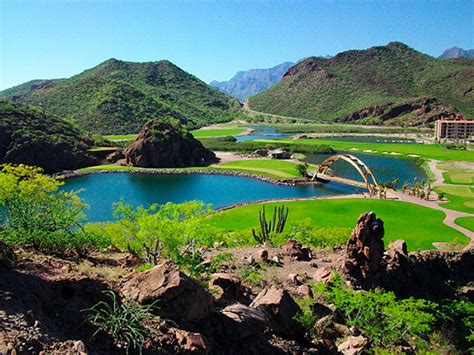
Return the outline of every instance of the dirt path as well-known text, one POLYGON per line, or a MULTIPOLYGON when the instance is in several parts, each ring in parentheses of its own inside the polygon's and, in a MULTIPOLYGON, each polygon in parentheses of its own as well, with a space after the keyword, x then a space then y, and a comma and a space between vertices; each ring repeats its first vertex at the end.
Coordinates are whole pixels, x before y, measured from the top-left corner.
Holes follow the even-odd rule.
POLYGON ((429 169, 433 172, 435 179, 432 185, 433 187, 438 186, 444 185, 444 180, 443 173, 444 171, 439 169, 437 166, 438 162, 439 164, 441 162, 437 160, 430 160, 428 163, 428 165, 429 169))
POLYGON ((219 163, 217 163, 210 166, 217 166, 222 163, 237 161, 249 159, 245 157, 236 153, 230 152, 225 152, 215 151, 216 157, 220 160, 219 163))

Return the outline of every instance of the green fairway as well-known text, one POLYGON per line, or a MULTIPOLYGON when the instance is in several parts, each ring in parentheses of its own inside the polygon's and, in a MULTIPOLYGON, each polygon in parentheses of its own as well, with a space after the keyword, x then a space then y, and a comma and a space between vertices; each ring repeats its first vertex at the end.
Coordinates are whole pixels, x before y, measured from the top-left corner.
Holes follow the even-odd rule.
POLYGON ((134 140, 137 138, 138 134, 130 134, 126 135, 107 135, 103 137, 110 141, 129 141, 134 140))
MULTIPOLYGON (((228 170, 239 171, 253 174, 268 177, 274 179, 294 179, 299 177, 297 166, 298 164, 292 162, 266 159, 256 159, 254 160, 246 160, 224 163, 217 166, 207 167, 196 167, 180 168, 184 170, 228 170)), ((161 170, 159 169, 124 166, 110 164, 108 165, 101 165, 88 167, 77 170, 79 171, 107 171, 130 170, 161 170)), ((170 170, 168 169, 160 169, 162 170, 170 170)))
MULTIPOLYGON (((453 229, 441 223, 446 215, 441 211, 436 210, 404 202, 396 201, 368 199, 321 199, 306 201, 291 201, 283 203, 289 207, 288 223, 290 223, 309 218, 314 226, 323 228, 332 227, 338 227, 353 228, 361 212, 374 211, 385 223, 385 243, 398 239, 404 239, 407 243, 409 250, 426 249, 434 249, 432 242, 456 242, 466 244, 470 239, 453 229)), ((227 210, 216 214, 210 222, 229 231, 238 230, 246 230, 253 227, 258 227, 258 212, 261 208, 261 204, 252 204, 227 210)), ((269 207, 282 204, 269 203, 269 207)))
POLYGON ((450 184, 474 185, 474 172, 444 172, 443 174, 444 182, 450 184))
POLYGON ((474 232, 474 217, 460 217, 462 218, 457 218, 455 221, 455 223, 473 232, 474 232))
POLYGON ((474 213, 474 189, 469 187, 455 186, 449 186, 440 186, 433 189, 437 192, 441 192, 445 193, 445 197, 448 198, 449 202, 439 204, 443 207, 450 209, 468 213, 474 213))
POLYGON ((297 169, 297 164, 292 162, 268 159, 256 159, 254 160, 244 160, 225 163, 219 165, 218 167, 222 169, 229 169, 243 171, 251 173, 259 173, 270 177, 279 179, 296 178, 301 177, 297 169))
POLYGON ((190 133, 192 133, 194 137, 199 138, 220 137, 225 136, 234 136, 240 134, 246 130, 246 128, 244 127, 230 127, 228 128, 204 129, 199 130, 195 130, 190 133))
POLYGON ((470 150, 449 150, 444 148, 438 144, 400 144, 384 143, 350 142, 326 140, 314 139, 301 140, 280 139, 276 140, 259 140, 257 141, 268 143, 294 144, 309 145, 327 145, 339 150, 350 150, 355 148, 354 152, 383 154, 384 153, 398 153, 404 155, 415 155, 427 159, 434 159, 444 161, 461 161, 474 162, 474 151, 470 150))
POLYGON ((117 147, 95 147, 88 150, 91 152, 97 152, 106 151, 115 152, 117 149, 117 147))

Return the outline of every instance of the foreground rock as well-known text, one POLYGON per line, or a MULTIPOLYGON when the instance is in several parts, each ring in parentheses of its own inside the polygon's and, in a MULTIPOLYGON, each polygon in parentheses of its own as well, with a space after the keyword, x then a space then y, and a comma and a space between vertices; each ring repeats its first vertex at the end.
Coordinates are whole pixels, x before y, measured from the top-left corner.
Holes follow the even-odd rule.
POLYGON ((211 151, 207 149, 196 139, 182 127, 177 124, 173 124, 165 122, 154 121, 145 125, 134 143, 124 152, 126 165, 148 168, 165 168, 195 166, 205 166, 217 161, 215 154, 211 151))
POLYGON ((303 331, 294 318, 301 311, 299 306, 297 304, 286 291, 275 287, 271 287, 260 292, 250 306, 263 312, 268 316, 270 327, 278 334, 284 336, 293 336, 303 331))
POLYGON ((168 262, 165 262, 149 270, 133 274, 123 285, 122 292, 125 296, 137 301, 142 304, 150 304, 156 302, 156 313, 160 316, 177 320, 198 321, 210 316, 213 309, 211 296, 204 289, 201 285, 183 273, 179 271, 177 267, 168 262))
POLYGON ((12 268, 15 264, 16 260, 16 256, 12 248, 6 244, 4 242, 0 241, 0 270, 3 269, 12 268))

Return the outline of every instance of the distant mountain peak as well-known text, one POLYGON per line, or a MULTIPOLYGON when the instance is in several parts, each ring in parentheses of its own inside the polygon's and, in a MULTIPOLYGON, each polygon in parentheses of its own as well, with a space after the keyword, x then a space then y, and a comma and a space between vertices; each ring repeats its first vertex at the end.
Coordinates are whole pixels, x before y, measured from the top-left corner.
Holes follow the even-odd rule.
POLYGON ((455 46, 445 50, 439 57, 440 58, 474 58, 474 49, 470 49, 466 50, 455 46))

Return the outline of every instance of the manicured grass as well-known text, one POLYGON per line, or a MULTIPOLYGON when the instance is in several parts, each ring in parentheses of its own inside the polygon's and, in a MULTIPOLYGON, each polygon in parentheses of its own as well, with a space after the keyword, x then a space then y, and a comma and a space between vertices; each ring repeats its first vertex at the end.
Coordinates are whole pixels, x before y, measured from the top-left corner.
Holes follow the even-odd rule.
POLYGON ((126 135, 107 135, 103 137, 110 141, 129 141, 134 140, 137 138, 138 134, 130 134, 126 135))
POLYGON ((429 159, 434 159, 444 161, 461 161, 474 162, 474 151, 470 150, 449 150, 444 148, 438 144, 402 144, 362 142, 347 142, 315 139, 301 140, 279 139, 277 140, 258 140, 259 142, 310 145, 327 145, 339 150, 349 150, 353 148, 358 148, 353 152, 364 152, 365 149, 371 153, 381 154, 385 152, 389 153, 393 152, 405 155, 416 155, 422 158, 429 159))
POLYGON ((89 149, 89 151, 93 152, 106 151, 115 152, 117 149, 117 147, 97 147, 89 149))
POLYGON ((219 165, 219 168, 226 169, 230 169, 244 171, 252 173, 261 173, 268 174, 268 176, 275 178, 296 178, 300 177, 297 168, 297 164, 292 162, 276 160, 266 159, 257 159, 253 160, 244 160, 225 163, 219 165))
POLYGON ((246 128, 244 127, 233 127, 231 128, 207 129, 195 130, 190 133, 192 133, 194 137, 198 138, 211 137, 234 136, 240 134, 246 130, 246 128))
MULTIPOLYGON (((385 223, 385 243, 398 239, 404 239, 407 243, 409 250, 426 249, 434 249, 432 242, 455 242, 467 244, 469 239, 454 229, 442 224, 445 214, 441 211, 428 208, 404 202, 396 201, 368 199, 321 199, 306 201, 291 201, 283 203, 289 207, 288 224, 309 218, 313 226, 322 228, 333 227, 353 228, 361 212, 374 211, 385 223)), ((247 230, 253 227, 258 229, 258 213, 261 209, 261 204, 252 204, 216 213, 210 222, 229 231, 247 230)), ((268 203, 268 211, 276 205, 281 205, 281 203, 268 203)))
MULTIPOLYGON (((217 166, 207 167, 192 167, 184 168, 182 169, 197 170, 229 170, 240 171, 257 175, 264 176, 274 179, 294 179, 300 177, 296 168, 297 164, 292 162, 267 159, 256 159, 254 160, 247 160, 224 163, 217 166)), ((101 171, 134 170, 148 170, 145 168, 140 168, 136 167, 111 165, 102 165, 83 168, 77 171, 101 171)), ((159 169, 149 169, 152 170, 161 170, 159 169)))
POLYGON ((474 185, 474 172, 444 172, 443 174, 444 182, 450 184, 457 184, 474 185))
POLYGON ((450 209, 468 213, 474 213, 474 189, 469 187, 455 186, 440 186, 433 189, 437 192, 445 192, 445 197, 449 199, 449 202, 439 204, 443 207, 450 209))
POLYGON ((474 217, 460 217, 462 218, 457 218, 455 221, 455 223, 473 232, 474 232, 474 217))

